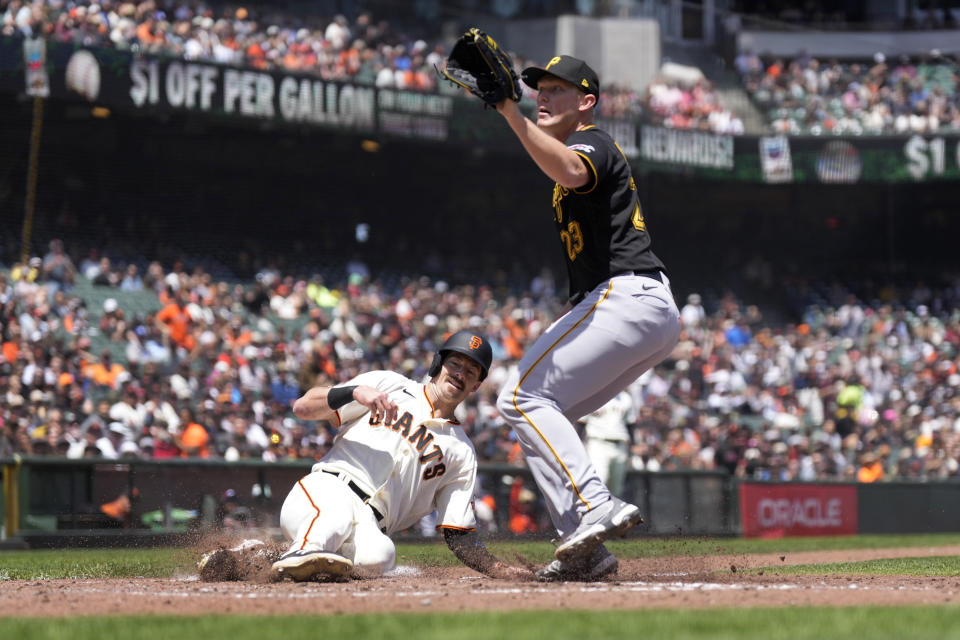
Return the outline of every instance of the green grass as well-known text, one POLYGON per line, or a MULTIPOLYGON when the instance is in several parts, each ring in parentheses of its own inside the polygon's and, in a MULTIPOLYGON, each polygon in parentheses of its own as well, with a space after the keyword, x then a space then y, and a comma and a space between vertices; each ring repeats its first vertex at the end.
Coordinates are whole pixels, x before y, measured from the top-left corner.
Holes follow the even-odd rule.
POLYGON ((941 577, 960 577, 960 557, 952 556, 937 556, 935 557, 884 559, 855 562, 814 564, 778 567, 777 574, 815 574, 874 575, 930 576, 941 577))
POLYGON ((874 640, 932 639, 943 640, 960 638, 960 607, 913 607, 787 608, 695 610, 648 610, 591 612, 574 610, 542 612, 525 611, 360 615, 252 617, 248 616, 71 618, 68 624, 54 619, 0 619, 0 636, 25 640, 101 640, 112 637, 127 637, 142 640, 160 640, 196 638, 207 640, 261 640, 269 638, 312 638, 317 637, 362 639, 395 638, 426 640, 478 640, 484 638, 505 638, 562 640, 568 638, 580 640, 606 639, 737 640, 813 640, 863 638, 874 640))
POLYGON ((617 546, 618 554, 627 557, 663 557, 681 555, 743 554, 858 549, 875 549, 905 547, 933 547, 960 544, 960 533, 942 534, 901 534, 812 537, 758 539, 736 538, 697 538, 633 539, 627 541, 610 543, 617 546))
MULTIPOLYGON (((934 547, 960 544, 960 533, 948 534, 870 535, 763 539, 679 537, 673 538, 635 538, 623 541, 611 541, 606 544, 619 558, 651 558, 681 556, 694 556, 778 553, 827 550, 874 549, 910 547, 934 547)), ((519 553, 534 562, 546 562, 553 558, 553 548, 548 542, 517 542, 503 543, 493 542, 488 545, 493 552, 510 559, 512 553, 519 553)), ((409 553, 411 560, 431 552, 428 548, 423 550, 411 549, 411 545, 399 545, 398 553, 409 553)), ((457 560, 451 556, 446 559, 436 558, 431 563, 441 562, 451 565, 457 564, 457 560)), ((445 554, 447 550, 441 544, 441 548, 445 554)))
MULTIPOLYGON (((193 572, 199 551, 184 549, 73 549, 14 551, 0 551, 0 580, 25 579, 99 578, 124 577, 166 577, 193 572)), ((609 542, 608 546, 619 558, 635 558, 730 554, 738 554, 906 547, 930 547, 960 544, 960 534, 931 534, 927 535, 887 535, 769 539, 640 538, 609 542)), ((460 563, 441 541, 427 543, 397 545, 398 564, 421 566, 456 566, 460 563)), ((545 541, 524 541, 520 542, 491 542, 489 546, 492 552, 507 561, 515 562, 518 555, 536 564, 548 563, 553 557, 553 546, 545 541)), ((933 575, 956 575, 948 565, 933 575)))
POLYGON ((188 552, 182 549, 157 548, 153 549, 70 549, 11 551, 0 552, 0 580, 27 579, 66 579, 144 577, 170 577, 183 571, 192 571, 195 560, 188 552))
MULTIPOLYGON (((551 610, 547 611, 372 613, 364 615, 280 616, 113 616, 54 618, 0 618, 0 638, 67 640, 101 640, 112 637, 158 640, 201 638, 208 640, 261 640, 266 637, 396 638, 424 640, 499 638, 564 640, 619 639, 724 640, 811 640, 859 638, 901 640, 905 638, 960 639, 960 605, 938 606, 732 608, 703 610, 654 609, 618 611, 551 610)), ((191 549, 61 549, 0 552, 0 591, 7 580, 20 579, 143 577, 165 577, 192 572, 198 551, 191 549)), ((622 558, 790 552, 817 550, 942 546, 960 543, 960 534, 943 535, 865 536, 763 540, 681 538, 663 539, 642 538, 608 543, 613 551, 622 558)), ((922 557, 859 562, 777 567, 777 573, 867 575, 885 574, 942 577, 960 577, 960 557, 922 557)), ((400 564, 453 566, 459 563, 440 541, 431 543, 397 545, 400 564)), ((546 562, 552 555, 552 546, 544 541, 490 543, 493 551, 509 561, 519 554, 534 562, 546 562)), ((318 611, 325 611, 329 603, 318 602, 318 611)), ((958 601, 945 592, 946 603, 958 601)))

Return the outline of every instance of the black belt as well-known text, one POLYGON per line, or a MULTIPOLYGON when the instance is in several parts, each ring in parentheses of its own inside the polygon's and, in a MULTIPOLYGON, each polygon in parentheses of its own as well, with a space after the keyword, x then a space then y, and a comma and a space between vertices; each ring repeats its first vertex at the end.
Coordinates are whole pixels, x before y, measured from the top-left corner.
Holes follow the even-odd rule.
POLYGON ((347 483, 349 487, 363 502, 369 506, 379 524, 383 521, 384 517, 369 501, 371 497, 352 480, 343 476, 338 472, 332 470, 324 469, 321 471, 334 475, 347 483))
POLYGON ((631 275, 651 278, 660 282, 663 283, 663 278, 660 270, 643 271, 637 270, 628 270, 620 272, 613 275, 613 277, 631 275))

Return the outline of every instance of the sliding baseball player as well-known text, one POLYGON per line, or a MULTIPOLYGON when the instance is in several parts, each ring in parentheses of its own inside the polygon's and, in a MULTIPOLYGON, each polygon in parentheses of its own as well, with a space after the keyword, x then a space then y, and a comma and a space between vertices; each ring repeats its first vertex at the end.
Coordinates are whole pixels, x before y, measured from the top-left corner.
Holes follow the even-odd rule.
POLYGON ((491 577, 533 577, 528 570, 507 565, 491 555, 477 537, 473 504, 477 467, 475 448, 454 417, 455 408, 479 387, 488 372, 493 354, 485 338, 468 331, 459 331, 446 340, 435 355, 426 384, 420 384, 394 372, 376 371, 361 374, 343 386, 312 388, 294 404, 294 414, 305 420, 330 420, 341 427, 330 452, 293 487, 282 506, 280 520, 282 531, 292 541, 288 551, 272 565, 277 574, 299 581, 341 577, 352 574, 375 575, 391 570, 395 562, 395 547, 389 535, 409 528, 436 509, 439 527, 449 547, 464 564, 491 577))

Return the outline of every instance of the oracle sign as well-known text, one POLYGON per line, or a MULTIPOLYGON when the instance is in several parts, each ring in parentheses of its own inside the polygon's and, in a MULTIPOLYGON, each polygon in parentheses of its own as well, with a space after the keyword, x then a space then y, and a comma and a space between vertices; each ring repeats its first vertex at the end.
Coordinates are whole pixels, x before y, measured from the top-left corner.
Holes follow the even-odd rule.
POLYGON ((748 537, 771 537, 856 534, 858 527, 858 511, 857 490, 855 486, 835 485, 810 485, 806 484, 788 485, 741 483, 740 488, 740 506, 743 534, 748 537))

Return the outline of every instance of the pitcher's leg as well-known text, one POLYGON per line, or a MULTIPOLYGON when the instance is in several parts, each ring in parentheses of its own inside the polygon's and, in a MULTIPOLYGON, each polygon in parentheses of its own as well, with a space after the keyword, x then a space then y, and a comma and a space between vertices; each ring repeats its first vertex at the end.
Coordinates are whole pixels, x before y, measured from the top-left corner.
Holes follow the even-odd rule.
POLYGON ((539 487, 549 505, 549 510, 554 526, 562 537, 574 529, 581 513, 609 499, 609 493, 597 474, 572 423, 568 418, 568 407, 598 393, 609 373, 595 355, 609 339, 607 333, 590 321, 595 319, 593 305, 579 306, 553 324, 532 346, 504 386, 498 399, 498 409, 514 430, 539 487))
POLYGON ((525 454, 527 464, 539 489, 543 495, 548 514, 559 537, 563 537, 565 533, 574 530, 578 524, 579 518, 574 501, 576 495, 569 484, 563 481, 567 474, 555 464, 555 460, 550 457, 540 457, 538 451, 528 448, 524 439, 518 433, 518 441, 525 454))
POLYGON ((607 387, 571 406, 567 409, 566 414, 572 421, 591 413, 601 407, 636 380, 646 371, 663 361, 673 351, 673 346, 660 348, 661 349, 641 359, 635 364, 622 373, 607 387))
MULTIPOLYGON (((571 421, 598 408, 648 368, 667 355, 674 345, 679 334, 679 316, 668 290, 657 282, 657 289, 639 279, 617 279, 607 287, 600 287, 546 330, 529 350, 503 388, 498 399, 498 409, 514 429, 541 490, 550 504, 552 521, 563 538, 571 533, 570 523, 578 521, 583 514, 610 500, 610 493, 598 476, 571 421)), ((636 520, 632 512, 627 519, 636 520)))

